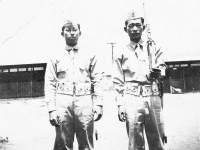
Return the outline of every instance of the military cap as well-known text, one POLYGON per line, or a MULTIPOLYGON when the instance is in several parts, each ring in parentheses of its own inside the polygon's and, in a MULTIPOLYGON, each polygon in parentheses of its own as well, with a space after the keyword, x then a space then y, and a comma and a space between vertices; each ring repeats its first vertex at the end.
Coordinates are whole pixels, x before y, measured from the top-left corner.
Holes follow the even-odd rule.
POLYGON ((68 19, 70 20, 65 20, 62 27, 62 32, 66 26, 70 26, 71 25, 72 26, 77 25, 79 30, 80 30, 80 24, 76 22, 73 20, 72 20, 68 19))
POLYGON ((125 21, 125 25, 127 25, 127 22, 130 20, 138 19, 141 18, 142 19, 142 23, 144 23, 144 19, 143 14, 138 11, 131 10, 133 11, 129 12, 125 21))

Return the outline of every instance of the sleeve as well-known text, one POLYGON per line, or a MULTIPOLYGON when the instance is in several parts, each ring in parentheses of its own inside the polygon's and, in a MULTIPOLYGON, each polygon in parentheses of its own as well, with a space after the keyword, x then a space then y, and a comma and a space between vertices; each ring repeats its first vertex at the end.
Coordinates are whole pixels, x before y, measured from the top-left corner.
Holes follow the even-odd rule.
POLYGON ((164 61, 164 56, 163 52, 160 47, 157 49, 156 48, 155 59, 156 68, 157 68, 161 70, 161 75, 164 76, 165 76, 165 73, 166 65, 164 61))
POLYGON ((56 98, 55 100, 56 94, 56 79, 57 81, 56 74, 56 66, 52 59, 49 59, 47 62, 47 64, 45 76, 45 99, 47 106, 49 112, 57 110, 56 109, 56 98))
POLYGON ((98 61, 96 56, 93 56, 90 60, 90 73, 92 85, 93 93, 93 101, 94 101, 96 105, 101 106, 103 106, 103 82, 102 84, 103 73, 102 69, 101 69, 99 61, 98 61))
POLYGON ((113 75, 113 81, 114 87, 116 91, 116 97, 117 105, 119 106, 124 105, 123 94, 123 92, 125 88, 124 76, 122 67, 122 63, 123 59, 121 55, 121 58, 115 58, 113 64, 113 70, 114 68, 113 75))

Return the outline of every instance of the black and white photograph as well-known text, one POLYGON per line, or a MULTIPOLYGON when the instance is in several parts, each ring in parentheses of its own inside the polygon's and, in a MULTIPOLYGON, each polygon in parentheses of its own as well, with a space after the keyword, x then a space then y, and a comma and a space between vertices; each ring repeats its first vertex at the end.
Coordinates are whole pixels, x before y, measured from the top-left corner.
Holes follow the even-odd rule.
POLYGON ((200 0, 194 0, 71 0, 0 0, 0 137, 0 150, 200 150, 200 9, 200 0))

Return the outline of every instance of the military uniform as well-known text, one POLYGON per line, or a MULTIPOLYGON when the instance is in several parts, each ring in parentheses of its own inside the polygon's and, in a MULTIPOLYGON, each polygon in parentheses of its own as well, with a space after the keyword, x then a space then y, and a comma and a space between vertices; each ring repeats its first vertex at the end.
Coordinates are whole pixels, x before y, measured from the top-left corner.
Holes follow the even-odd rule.
POLYGON ((90 56, 90 54, 86 53, 85 49, 82 49, 77 45, 73 47, 66 45, 66 46, 62 53, 60 53, 49 60, 46 71, 45 80, 45 96, 49 112, 56 111, 61 120, 60 126, 56 126, 56 137, 55 141, 54 150, 73 150, 74 135, 76 134, 77 139, 79 147, 79 150, 89 150, 93 149, 93 139, 94 117, 94 109, 93 111, 94 101, 96 105, 102 106, 102 91, 101 84, 102 74, 97 67, 98 62, 95 55, 90 56))
MULTIPOLYGON (((115 68, 115 72, 113 76, 113 80, 117 94, 117 100, 118 106, 123 106, 125 110, 125 114, 126 122, 127 132, 129 139, 129 150, 144 150, 145 148, 143 131, 143 127, 145 130, 149 147, 149 150, 164 150, 163 144, 164 132, 163 113, 161 105, 161 100, 158 81, 152 82, 150 79, 150 69, 149 52, 147 48, 147 41, 140 40, 138 43, 131 41, 127 46, 120 50, 120 51, 115 58, 114 64, 115 68)), ((163 52, 153 44, 151 47, 154 51, 155 64, 155 68, 162 70, 165 69, 165 65, 163 57, 163 52)))

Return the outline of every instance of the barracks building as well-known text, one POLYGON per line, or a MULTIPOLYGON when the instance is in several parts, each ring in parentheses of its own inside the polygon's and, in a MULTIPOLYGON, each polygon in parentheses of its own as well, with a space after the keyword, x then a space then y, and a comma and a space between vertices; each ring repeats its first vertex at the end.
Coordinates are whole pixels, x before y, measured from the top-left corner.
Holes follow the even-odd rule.
MULTIPOLYGON (((26 56, 22 57, 18 61, 14 54, 12 57, 8 52, 7 55, 8 56, 4 55, 4 59, 0 59, 0 99, 17 98, 35 97, 39 97, 44 96, 44 80, 46 67, 46 63, 45 59, 36 59, 32 60, 32 59, 26 56), (11 62, 5 59, 6 57, 10 58, 11 62)), ((166 72, 166 76, 162 79, 164 87, 164 93, 179 93, 196 92, 200 91, 200 60, 198 57, 200 54, 193 53, 192 56, 188 55, 183 57, 168 57, 165 60, 167 67, 166 72)), ((112 77, 109 72, 105 72, 103 80, 105 90, 112 90, 112 77)))
MULTIPOLYGON (((44 79, 46 67, 46 62, 38 63, 12 64, 0 65, 0 99, 17 98, 39 97, 44 96, 44 79)), ((182 57, 174 59, 176 60, 170 59, 166 60, 167 69, 166 70, 166 76, 162 80, 164 84, 164 93, 177 93, 196 92, 200 91, 200 60, 193 58, 194 59, 188 58, 180 58, 182 57)), ((106 74, 103 80, 105 89, 111 89, 112 83, 112 78, 110 74, 106 74)))
POLYGON ((30 64, 12 65, 8 65, 0 66, 0 99, 15 98, 35 97, 45 96, 44 95, 44 77, 45 73, 46 65, 45 63, 40 63, 36 64, 30 64))
POLYGON ((196 51, 181 53, 180 56, 176 56, 166 57, 165 61, 167 66, 165 79, 163 79, 164 85, 164 92, 167 93, 181 93, 192 92, 196 92, 200 91, 200 57, 199 59, 200 54, 199 50, 196 50, 196 51))

